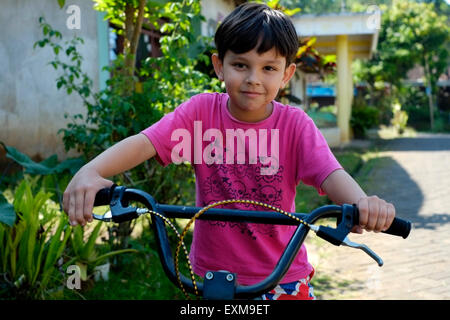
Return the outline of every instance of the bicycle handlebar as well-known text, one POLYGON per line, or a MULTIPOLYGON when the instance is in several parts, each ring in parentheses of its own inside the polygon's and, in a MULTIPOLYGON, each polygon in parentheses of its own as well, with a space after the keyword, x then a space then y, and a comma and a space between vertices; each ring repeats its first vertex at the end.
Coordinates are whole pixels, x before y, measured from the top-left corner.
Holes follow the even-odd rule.
MULTIPOLYGON (((278 212, 268 211, 256 211, 212 208, 202 214, 199 219, 211 220, 290 225, 298 225, 289 242, 271 274, 264 280, 256 284, 248 286, 234 285, 233 292, 226 297, 247 299, 257 297, 274 288, 279 282, 287 271, 304 241, 309 230, 313 230, 318 236, 335 245, 344 245, 361 249, 377 261, 380 266, 383 264, 382 260, 366 246, 354 243, 348 240, 347 235, 358 222, 359 213, 356 206, 345 204, 341 206, 330 205, 317 208, 308 214, 300 213, 291 213, 289 217, 278 212), (324 218, 333 218, 337 218, 337 227, 315 226, 314 222, 324 218), (295 221, 292 217, 298 218, 295 221)), ((100 216, 94 215, 95 219, 106 221, 122 222, 137 218, 141 213, 134 207, 127 205, 131 200, 141 203, 147 208, 167 218, 191 218, 202 208, 194 207, 158 204, 151 195, 143 191, 113 185, 112 187, 103 189, 98 192, 95 199, 94 206, 110 205, 111 209, 108 216, 100 216)), ((164 220, 150 211, 152 215, 152 225, 155 233, 159 256, 165 273, 174 284, 179 286, 179 281, 189 292, 194 293, 195 289, 191 280, 181 274, 179 280, 176 274, 175 268, 164 220)), ((396 217, 391 226, 385 233, 407 238, 411 229, 411 222, 400 218, 396 217)), ((197 291, 202 295, 206 289, 207 277, 204 282, 197 284, 197 291)), ((224 299, 224 295, 218 291, 217 297, 224 299)))
MULTIPOLYGON (((400 236, 406 239, 409 235, 411 228, 411 222, 397 217, 395 217, 390 227, 385 231, 381 231, 384 233, 396 236, 400 236)), ((95 199, 94 206, 102 206, 110 204, 112 197, 112 192, 117 185, 113 185, 112 187, 99 190, 95 199)), ((257 219, 261 224, 267 218, 267 223, 280 224, 286 224, 293 225, 298 224, 293 220, 285 216, 277 217, 280 219, 276 219, 265 217, 260 217, 255 214, 254 219, 257 219)), ((234 221, 235 216, 238 217, 242 217, 244 212, 251 215, 251 211, 243 210, 233 210, 236 212, 226 214, 229 219, 228 221, 234 221)), ((186 206, 184 211, 190 214, 198 212, 199 208, 194 207, 190 210, 186 206)), ((170 205, 157 205, 165 211, 172 212, 170 205)), ((174 212, 173 218, 191 218, 192 216, 187 217, 187 216, 183 214, 178 215, 174 212)), ((358 225, 359 221, 359 213, 360 212, 355 212, 354 221, 355 225, 358 225)), ((204 219, 210 218, 206 212, 203 218, 204 219)), ((220 220, 218 215, 220 211, 213 217, 218 219, 216 220, 220 220)), ((298 214, 294 213, 292 214, 295 216, 298 214)), ((116 220, 112 220, 116 222, 121 222, 116 220)), ((210 209, 215 211, 216 209, 210 209)), ((223 219, 225 217, 219 217, 223 219)), ((355 208, 356 211, 359 209, 355 208)))

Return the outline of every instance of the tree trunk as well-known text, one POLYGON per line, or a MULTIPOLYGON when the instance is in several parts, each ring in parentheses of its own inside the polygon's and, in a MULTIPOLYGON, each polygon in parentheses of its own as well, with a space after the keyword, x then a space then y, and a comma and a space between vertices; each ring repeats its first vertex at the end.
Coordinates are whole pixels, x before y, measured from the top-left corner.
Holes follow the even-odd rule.
POLYGON ((139 38, 142 28, 145 10, 146 0, 139 0, 139 5, 137 9, 135 8, 133 4, 129 2, 126 5, 125 12, 124 55, 125 56, 124 67, 122 73, 125 77, 130 78, 129 84, 124 90, 124 95, 130 95, 134 90, 135 85, 133 78, 135 70, 136 54, 139 42, 139 38), (137 16, 135 20, 136 14, 136 10, 137 10, 137 16))
MULTIPOLYGON (((135 71, 136 54, 139 42, 139 37, 142 29, 142 25, 145 11, 146 0, 139 0, 139 5, 137 9, 137 17, 135 20, 136 10, 132 2, 127 2, 125 10, 125 30, 124 37, 125 35, 124 44, 124 67, 121 71, 123 76, 127 79, 126 84, 122 89, 121 95, 126 96, 131 96, 135 89, 134 75, 135 71)), ((131 222, 123 222, 125 223, 120 223, 117 229, 117 236, 120 249, 128 249, 129 237, 132 231, 131 222)))

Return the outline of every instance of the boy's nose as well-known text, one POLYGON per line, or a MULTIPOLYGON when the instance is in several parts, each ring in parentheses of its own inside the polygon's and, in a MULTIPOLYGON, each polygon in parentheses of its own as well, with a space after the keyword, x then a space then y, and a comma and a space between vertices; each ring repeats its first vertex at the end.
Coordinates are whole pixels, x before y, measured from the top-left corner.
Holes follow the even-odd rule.
POLYGON ((260 83, 260 81, 256 73, 257 72, 250 72, 246 80, 246 83, 249 85, 259 85, 260 83))

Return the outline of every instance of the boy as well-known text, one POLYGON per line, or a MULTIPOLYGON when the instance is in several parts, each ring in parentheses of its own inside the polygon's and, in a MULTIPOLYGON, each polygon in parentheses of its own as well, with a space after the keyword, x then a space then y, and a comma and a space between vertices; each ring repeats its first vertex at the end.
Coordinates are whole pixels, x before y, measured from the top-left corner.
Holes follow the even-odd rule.
MULTIPOLYGON (((274 100, 280 88, 284 87, 294 74, 296 66, 293 62, 298 46, 298 39, 292 23, 285 15, 262 4, 246 3, 235 9, 220 25, 214 38, 218 52, 211 57, 217 77, 225 83, 227 93, 199 94, 179 106, 176 110, 142 132, 118 143, 84 166, 74 177, 64 193, 64 208, 73 224, 85 225, 86 221, 92 221, 92 208, 96 191, 113 183, 105 178, 127 170, 154 156, 163 165, 188 159, 193 165, 196 176, 196 205, 204 206, 216 201, 233 198, 258 200, 278 207, 293 213, 296 187, 300 181, 315 186, 320 194, 326 194, 337 204, 356 203, 360 212, 360 225, 354 228, 354 232, 362 233, 362 229, 378 232, 387 229, 395 218, 394 206, 375 196, 369 198, 355 181, 345 172, 332 154, 325 140, 310 118, 300 109, 280 104, 274 100)), ((194 271, 202 277, 207 270, 226 270, 237 273, 239 283, 247 285, 259 282, 270 273, 296 227, 207 221, 199 220, 195 224, 191 255, 194 271)), ((303 245, 290 268, 275 291, 264 295, 264 299, 314 299, 309 282, 314 272, 307 258, 306 249, 303 245)), ((234 207, 248 209, 249 205, 238 204, 234 207)))

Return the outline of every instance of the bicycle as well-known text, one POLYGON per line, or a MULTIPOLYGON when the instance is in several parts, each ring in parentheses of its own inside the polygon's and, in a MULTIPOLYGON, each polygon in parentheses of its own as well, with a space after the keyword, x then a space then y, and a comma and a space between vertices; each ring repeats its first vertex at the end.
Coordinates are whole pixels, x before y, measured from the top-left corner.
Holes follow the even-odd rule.
MULTIPOLYGON (((337 246, 342 245, 362 250, 377 262, 379 266, 383 265, 382 259, 366 245, 350 241, 347 236, 353 227, 358 224, 359 213, 356 205, 328 205, 317 208, 309 213, 289 213, 266 204, 250 200, 239 200, 235 199, 220 201, 203 208, 190 206, 170 205, 157 203, 151 195, 141 190, 114 185, 110 188, 101 189, 96 195, 94 206, 100 206, 109 205, 111 210, 103 215, 92 214, 94 219, 107 222, 112 221, 118 223, 131 220, 148 213, 152 215, 152 224, 155 234, 159 257, 166 275, 189 299, 188 292, 210 300, 251 299, 258 297, 274 288, 279 282, 287 271, 310 230, 323 239, 337 246), (179 273, 178 259, 179 253, 182 247, 187 258, 188 253, 183 241, 189 227, 197 219, 204 219, 235 222, 262 223, 289 225, 298 225, 274 269, 265 279, 253 285, 245 286, 236 283, 236 274, 223 270, 217 271, 212 270, 206 272, 203 282, 196 282, 188 257, 189 270, 191 274, 191 279, 179 273), (262 206, 273 211, 263 211, 214 208, 216 206, 230 203, 249 203, 262 206), (175 258, 173 258, 168 238, 166 223, 173 229, 179 238, 175 258), (182 218, 190 220, 180 235, 168 218, 182 218), (336 228, 322 225, 318 226, 313 223, 326 218, 336 218, 336 228), (129 205, 131 201, 143 204, 146 208, 140 208, 129 205)), ((397 217, 385 233, 407 238, 411 229, 411 222, 397 217)))

